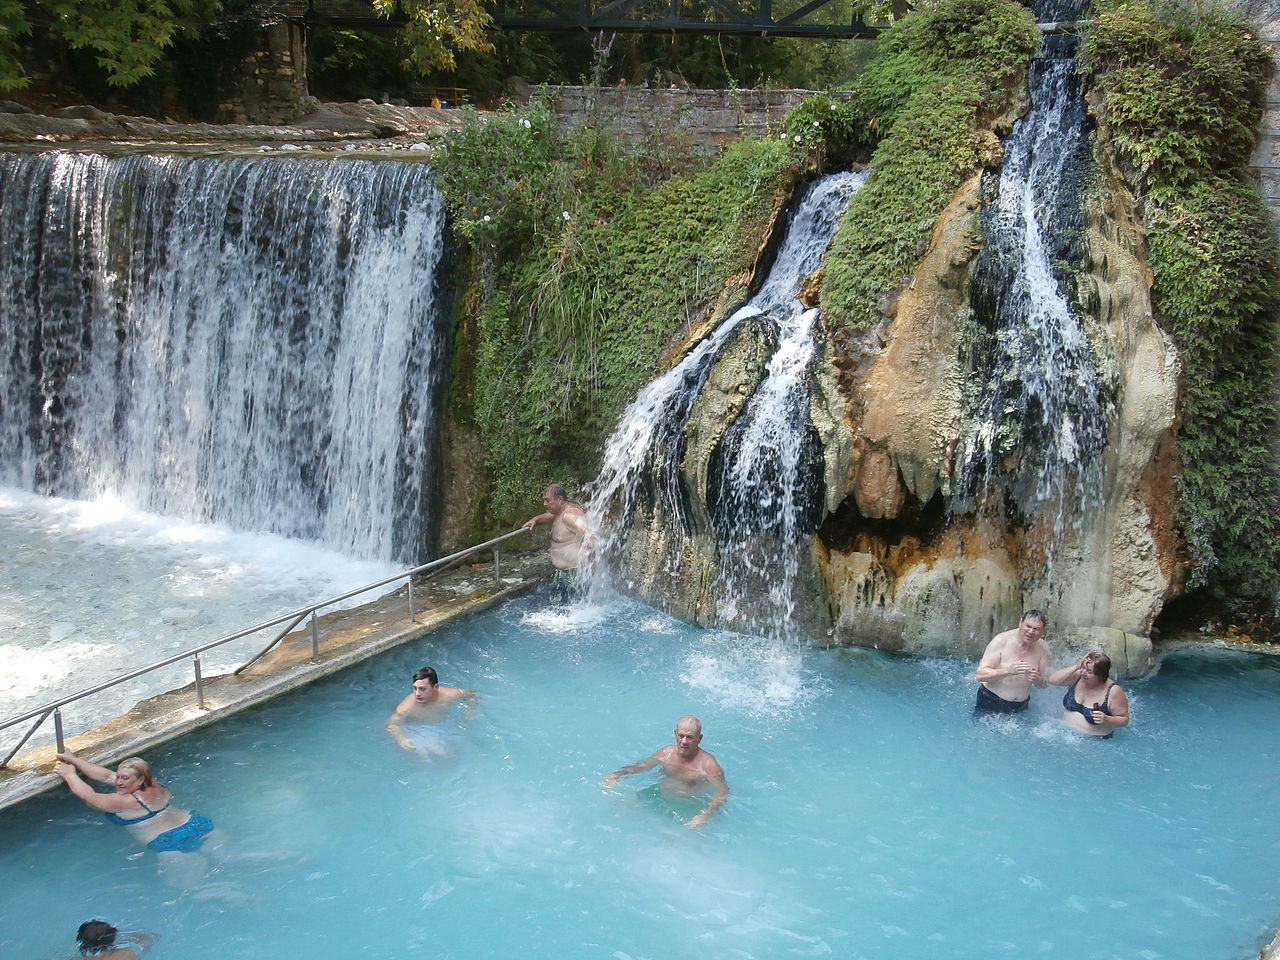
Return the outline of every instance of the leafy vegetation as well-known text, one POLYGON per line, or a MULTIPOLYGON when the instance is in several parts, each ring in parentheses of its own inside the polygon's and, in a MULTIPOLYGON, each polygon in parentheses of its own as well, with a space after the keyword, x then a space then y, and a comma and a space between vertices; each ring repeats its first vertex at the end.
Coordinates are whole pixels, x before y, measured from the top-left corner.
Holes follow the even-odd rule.
POLYGON ((409 50, 409 64, 422 75, 438 69, 453 69, 456 64, 455 53, 460 50, 486 51, 492 48, 486 32, 492 25, 492 18, 483 0, 454 0, 446 5, 423 0, 371 0, 373 7, 380 15, 389 17, 401 11, 409 18, 404 28, 404 37, 409 50))
POLYGON ((490 515, 495 521, 523 516, 536 489, 551 479, 575 487, 589 474, 602 441, 625 403, 657 372, 660 354, 678 332, 704 314, 732 277, 751 268, 768 227, 804 163, 807 148, 788 137, 736 143, 714 162, 687 156, 673 177, 671 155, 631 150, 589 128, 566 138, 557 134, 549 110, 537 104, 526 111, 508 110, 485 121, 473 114, 434 164, 460 233, 471 242, 476 268, 465 312, 474 319, 463 361, 473 367, 471 409, 493 479, 490 515))
POLYGON ((1124 0, 1101 8, 1082 49, 1081 66, 1101 99, 1106 126, 1125 175, 1138 191, 1147 226, 1154 295, 1159 315, 1176 338, 1183 367, 1181 406, 1181 528, 1195 565, 1190 585, 1223 595, 1268 597, 1280 582, 1280 483, 1272 446, 1277 420, 1275 344, 1280 340, 1277 245, 1257 191, 1246 170, 1271 68, 1270 53, 1246 24, 1227 12, 1209 7, 1124 0))
POLYGON ((996 115, 1006 110, 1040 38, 1028 10, 1009 0, 942 0, 905 17, 881 38, 880 51, 855 86, 856 142, 871 151, 873 174, 849 205, 829 253, 820 296, 827 323, 859 327, 877 321, 881 300, 900 286, 925 251, 934 222, 964 180, 993 160, 983 132, 996 115))
POLYGON ((61 38, 71 49, 92 51, 112 87, 127 87, 152 74, 156 65, 178 34, 215 22, 222 8, 218 0, 152 0, 146 4, 119 0, 0 0, 0 89, 16 89, 27 85, 29 79, 22 67, 20 40, 35 32, 61 38))

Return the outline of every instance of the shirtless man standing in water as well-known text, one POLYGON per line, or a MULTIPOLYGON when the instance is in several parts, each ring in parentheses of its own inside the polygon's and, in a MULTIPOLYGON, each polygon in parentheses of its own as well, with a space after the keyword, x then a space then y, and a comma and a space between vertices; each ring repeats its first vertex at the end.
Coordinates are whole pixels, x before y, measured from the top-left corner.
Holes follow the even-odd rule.
POLYGON ((579 505, 568 500, 565 488, 557 483, 545 487, 542 499, 546 511, 532 518, 522 526, 532 531, 539 523, 550 522, 550 558, 555 571, 552 583, 552 597, 560 602, 567 603, 580 588, 579 568, 584 558, 582 554, 584 542, 592 535, 585 514, 579 505))
POLYGON ((722 769, 712 754, 700 748, 702 733, 700 719, 687 714, 678 720, 675 730, 675 743, 661 748, 651 756, 624 767, 604 777, 601 782, 602 788, 613 789, 622 776, 640 773, 659 765, 663 768, 664 778, 659 785, 661 792, 670 799, 677 800, 712 791, 712 796, 707 806, 684 825, 688 828, 702 827, 714 812, 725 803, 729 791, 722 769))
POLYGON ((387 731, 401 748, 412 751, 421 746, 425 751, 439 755, 446 754, 444 730, 432 730, 431 726, 439 724, 445 719, 454 703, 459 701, 463 702, 464 718, 468 717, 478 701, 476 691, 440 686, 436 671, 430 667, 423 667, 414 673, 411 693, 402 700, 388 720, 387 731), (418 736, 421 744, 403 734, 402 727, 405 722, 420 728, 418 736))
POLYGON ((1048 683, 1049 665, 1049 650, 1042 638, 1047 622, 1044 612, 1035 609, 1026 611, 1016 628, 998 634, 989 643, 975 673, 979 685, 973 714, 1015 714, 1028 710, 1031 685, 1043 688, 1048 683))

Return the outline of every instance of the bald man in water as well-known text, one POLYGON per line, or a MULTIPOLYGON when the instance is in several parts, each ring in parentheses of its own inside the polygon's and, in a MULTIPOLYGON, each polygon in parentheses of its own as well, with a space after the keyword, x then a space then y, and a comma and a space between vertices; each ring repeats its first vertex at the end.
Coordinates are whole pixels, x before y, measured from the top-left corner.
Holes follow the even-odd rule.
POLYGON ((684 825, 688 828, 702 827, 712 814, 725 803, 729 791, 722 769, 712 754, 700 748, 702 733, 700 719, 687 714, 678 720, 674 731, 675 743, 661 748, 650 756, 611 773, 602 779, 601 786, 607 789, 615 788, 622 776, 640 773, 661 765, 665 777, 658 786, 664 796, 677 801, 711 791, 712 796, 707 806, 684 825))

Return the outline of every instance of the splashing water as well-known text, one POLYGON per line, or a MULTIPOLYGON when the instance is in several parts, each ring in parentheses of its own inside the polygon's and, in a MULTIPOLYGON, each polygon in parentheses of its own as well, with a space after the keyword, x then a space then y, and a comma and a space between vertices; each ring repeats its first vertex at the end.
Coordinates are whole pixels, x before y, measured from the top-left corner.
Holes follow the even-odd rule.
POLYGON ((805 523, 814 494, 810 468, 819 452, 808 420, 809 376, 817 348, 812 333, 818 314, 795 299, 803 280, 818 267, 850 196, 865 182, 866 173, 840 173, 812 183, 797 205, 768 276, 752 299, 685 354, 672 369, 646 386, 622 415, 606 445, 600 475, 591 486, 587 508, 594 527, 606 531, 604 554, 624 542, 643 492, 652 499, 656 517, 688 533, 687 491, 680 476, 690 412, 722 348, 746 321, 758 321, 778 342, 759 388, 720 443, 714 458, 712 488, 703 494, 711 508, 722 561, 718 591, 725 614, 736 616, 749 580, 763 576, 772 581, 763 626, 789 621, 797 540, 811 530, 805 523), (756 534, 768 532, 768 546, 756 534))

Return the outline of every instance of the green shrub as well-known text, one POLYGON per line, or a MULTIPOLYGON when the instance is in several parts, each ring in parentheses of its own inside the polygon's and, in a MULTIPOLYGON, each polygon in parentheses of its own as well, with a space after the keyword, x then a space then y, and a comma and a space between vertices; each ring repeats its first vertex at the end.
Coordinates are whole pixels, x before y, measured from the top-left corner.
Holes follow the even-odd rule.
POLYGON ((1225 10, 1174 3, 1160 5, 1127 1, 1103 6, 1086 36, 1079 60, 1081 73, 1101 77, 1114 148, 1137 186, 1170 187, 1197 181, 1210 171, 1231 170, 1247 164, 1266 97, 1266 80, 1272 68, 1272 54, 1247 24, 1225 10))
POLYGON ((733 276, 750 268, 769 226, 804 163, 807 148, 791 140, 739 141, 714 160, 688 158, 685 171, 650 187, 656 169, 669 169, 670 157, 638 153, 593 130, 558 136, 549 110, 537 104, 526 111, 508 111, 486 121, 472 114, 461 132, 451 137, 436 167, 460 233, 471 242, 480 289, 472 291, 474 326, 474 414, 491 476, 490 513, 494 521, 526 516, 531 497, 548 481, 577 487, 594 472, 600 445, 623 407, 658 370, 659 356, 676 334, 705 311, 733 276))
POLYGON ((1007 109, 1040 39, 1033 20, 1024 8, 1008 0, 944 0, 901 19, 881 40, 880 52, 854 88, 857 134, 865 145, 875 145, 868 184, 852 199, 829 251, 820 296, 828 324, 860 327, 877 322, 881 300, 899 287, 915 267, 927 247, 934 223, 963 181, 990 162, 982 134, 994 116, 1007 109))
POLYGON ((1207 587, 1218 596, 1263 597, 1273 594, 1280 579, 1280 482, 1271 445, 1277 425, 1276 344, 1280 338, 1277 242, 1257 191, 1246 169, 1271 67, 1270 54, 1245 23, 1218 9, 1172 5, 1157 7, 1144 1, 1117 3, 1100 12, 1084 44, 1081 64, 1098 94, 1122 170, 1138 191, 1147 227, 1154 298, 1159 317, 1175 337, 1182 365, 1180 523, 1193 563, 1191 587, 1207 587))

